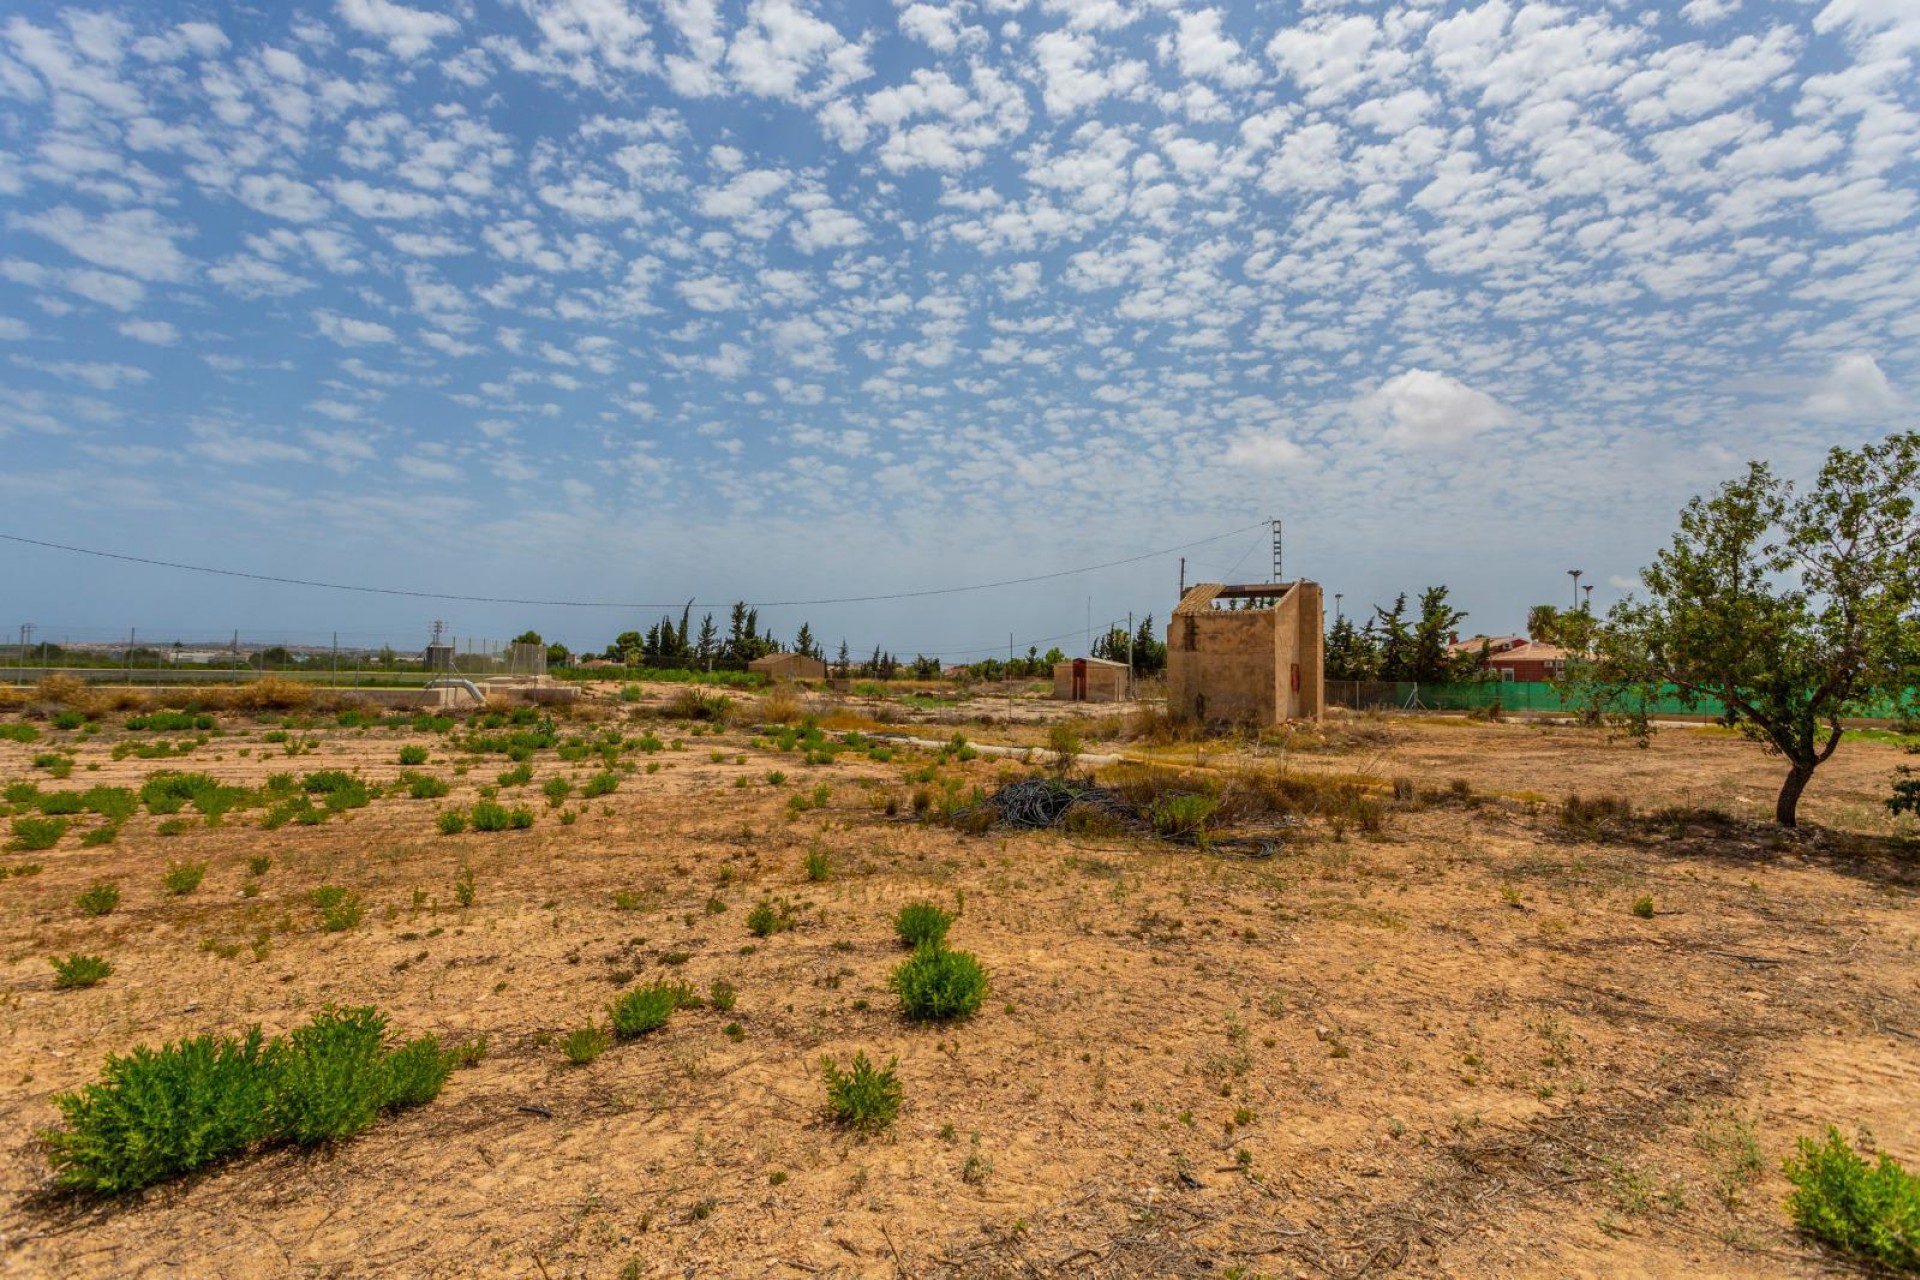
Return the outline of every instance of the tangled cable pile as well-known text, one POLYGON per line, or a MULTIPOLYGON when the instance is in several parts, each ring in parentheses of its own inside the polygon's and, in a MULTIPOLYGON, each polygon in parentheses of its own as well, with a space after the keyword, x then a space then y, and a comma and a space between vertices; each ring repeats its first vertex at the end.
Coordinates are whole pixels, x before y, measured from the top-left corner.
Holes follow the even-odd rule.
POLYGON ((1068 810, 1076 805, 1095 808, 1119 817, 1132 816, 1117 792, 1095 785, 1059 779, 1029 778, 1003 787, 983 802, 995 811, 996 820, 1008 826, 1035 829, 1052 827, 1062 821, 1068 810))

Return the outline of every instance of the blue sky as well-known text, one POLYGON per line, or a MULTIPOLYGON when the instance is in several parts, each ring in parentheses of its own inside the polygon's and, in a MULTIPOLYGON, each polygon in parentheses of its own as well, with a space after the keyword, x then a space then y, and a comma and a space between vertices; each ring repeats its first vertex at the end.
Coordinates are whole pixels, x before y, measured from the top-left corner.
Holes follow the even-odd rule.
MULTIPOLYGON (((1515 627, 1530 601, 1563 599, 1579 566, 1606 603, 1668 534, 1678 504, 1756 455, 1805 473, 1825 448, 1912 424, 1920 330, 1920 11, 1909 0, 1572 6, 1040 0, 809 5, 800 0, 491 0, 418 8, 382 0, 296 5, 9 6, 0 48, 0 532, 233 569, 473 595, 640 601, 817 599, 918 590, 1072 568, 1243 530, 1190 551, 1190 579, 1265 576, 1264 517, 1286 520, 1289 569, 1363 604, 1443 581, 1486 629, 1515 627)), ((584 646, 657 614, 423 602, 267 587, 0 545, 0 608, 50 632, 387 636, 417 644, 436 615, 467 635, 536 629, 584 646)), ((1086 619, 1171 606, 1171 557, 1021 588, 902 602, 768 610, 774 628, 950 656, 1079 634, 1086 619)))

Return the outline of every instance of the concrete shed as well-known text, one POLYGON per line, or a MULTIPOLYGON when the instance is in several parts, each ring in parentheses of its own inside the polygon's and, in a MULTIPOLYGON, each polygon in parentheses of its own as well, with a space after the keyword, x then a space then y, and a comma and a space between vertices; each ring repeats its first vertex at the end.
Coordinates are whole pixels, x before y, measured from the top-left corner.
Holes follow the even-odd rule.
POLYGON ((776 679, 824 679, 826 675, 826 665, 818 659, 791 652, 770 654, 750 661, 748 670, 765 674, 776 679))
POLYGON ((1126 699, 1128 686, 1128 669, 1125 663, 1093 658, 1078 658, 1053 664, 1053 695, 1054 700, 1094 702, 1114 702, 1126 699))
POLYGON ((1302 580, 1290 583, 1237 585, 1199 584, 1186 590, 1169 623, 1167 689, 1169 716, 1178 721, 1229 722, 1264 727, 1295 719, 1319 720, 1324 712, 1322 591, 1318 584, 1302 580), (1243 602, 1245 607, 1223 608, 1221 602, 1243 602))

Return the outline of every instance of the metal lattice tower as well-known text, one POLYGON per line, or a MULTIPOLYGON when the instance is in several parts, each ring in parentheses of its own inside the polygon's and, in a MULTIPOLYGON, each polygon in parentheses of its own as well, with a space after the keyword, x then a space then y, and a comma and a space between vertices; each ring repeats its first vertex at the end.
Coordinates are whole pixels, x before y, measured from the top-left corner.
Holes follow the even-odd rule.
POLYGON ((1282 581, 1283 550, 1282 521, 1277 518, 1270 521, 1272 540, 1272 572, 1270 581, 1276 584, 1282 581))
POLYGON ((436 648, 441 646, 446 624, 441 620, 434 620, 431 624, 431 631, 430 646, 436 648))

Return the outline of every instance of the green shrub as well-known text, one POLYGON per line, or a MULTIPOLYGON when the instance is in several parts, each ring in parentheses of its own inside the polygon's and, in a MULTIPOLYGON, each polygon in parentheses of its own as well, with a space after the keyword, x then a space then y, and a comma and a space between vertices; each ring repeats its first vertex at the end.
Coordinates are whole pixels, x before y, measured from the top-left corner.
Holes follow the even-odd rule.
POLYGON ((1643 895, 1635 900, 1632 905, 1632 914, 1642 919, 1652 919, 1655 915, 1655 906, 1653 898, 1649 895, 1643 895))
POLYGON ((64 818, 39 818, 17 817, 12 820, 11 827, 12 838, 7 847, 12 850, 27 851, 38 851, 54 847, 67 830, 70 823, 64 818))
POLYGON ((264 875, 271 867, 271 856, 264 854, 257 854, 249 856, 248 865, 249 873, 255 876, 264 875))
MULTIPOLYGON (((1804 1137, 1797 1141, 1797 1154, 1783 1162, 1784 1172, 1795 1188, 1786 1201, 1789 1213, 1799 1230, 1844 1252, 1868 1258, 1894 1271, 1920 1270, 1920 1177, 1906 1171, 1900 1163, 1882 1151, 1872 1166, 1830 1125, 1823 1144, 1804 1137)), ((1862 1149, 1871 1149, 1863 1134, 1862 1149)))
POLYGON ((168 1044, 157 1051, 141 1046, 125 1057, 108 1055, 101 1081, 54 1097, 66 1125, 43 1136, 59 1184, 103 1195, 137 1189, 210 1163, 264 1138, 270 1130, 267 1114, 271 1078, 261 1033, 256 1026, 243 1038, 207 1035, 168 1044))
POLYGON ((786 899, 763 898, 747 914, 746 923, 750 932, 755 936, 764 938, 793 928, 797 922, 796 911, 786 899))
POLYGON ((582 788, 582 796, 588 799, 596 798, 616 792, 619 785, 619 776, 611 772, 601 772, 590 777, 582 788))
POLYGON ((321 927, 326 932, 342 932, 357 926, 363 918, 364 906, 359 895, 337 885, 321 885, 308 892, 309 903, 319 912, 321 927))
POLYGON ((417 766, 426 764, 430 753, 426 747, 417 745, 401 747, 398 756, 399 763, 403 766, 417 766))
POLYGON ((39 738, 39 731, 32 725, 19 722, 0 723, 0 740, 11 741, 23 744, 31 743, 39 738))
POLYGON ((114 823, 123 822, 137 811, 140 799, 132 790, 123 787, 95 786, 82 793, 80 798, 86 809, 114 823))
POLYGON ((810 882, 825 882, 831 878, 832 868, 830 855, 825 849, 816 845, 806 855, 804 866, 807 878, 810 882))
POLYGON ((306 775, 301 781, 301 790, 308 794, 322 796, 325 809, 335 812, 365 807, 371 803, 371 794, 364 780, 342 770, 323 770, 306 775))
POLYGON ((72 816, 87 812, 82 794, 70 791, 47 793, 39 797, 39 809, 42 814, 48 816, 72 816))
POLYGON ((170 862, 163 876, 163 886, 168 894, 178 896, 194 892, 203 881, 206 870, 206 863, 182 863, 170 862))
POLYGON ((33 767, 46 769, 52 777, 62 779, 69 777, 73 767, 73 760, 70 756, 58 753, 44 753, 33 756, 33 767))
POLYGON ((463 865, 454 880, 454 894, 457 904, 463 908, 471 907, 475 899, 476 892, 475 875, 470 865, 463 865))
POLYGON ((723 979, 714 979, 710 985, 708 999, 712 1007, 718 1012, 731 1012, 737 1003, 737 988, 731 983, 723 979))
POLYGON ((467 816, 456 808, 440 812, 436 820, 436 825, 439 832, 444 835, 454 835, 463 832, 467 825, 467 816))
POLYGON ((81 845, 85 847, 98 847, 114 843, 119 833, 119 828, 116 824, 96 828, 86 832, 80 838, 81 845))
POLYGON ((900 997, 905 1015, 915 1021, 949 1020, 968 1017, 978 1011, 988 991, 987 975, 974 956, 967 952, 947 950, 930 945, 920 948, 913 957, 899 965, 890 976, 890 986, 900 997))
POLYGON ((608 1031, 597 1024, 590 1023, 569 1033, 561 1040, 562 1050, 568 1061, 576 1065, 584 1065, 593 1062, 610 1046, 612 1039, 608 1031))
POLYGON ((864 1132, 876 1132, 885 1128, 896 1118, 903 1099, 903 1088, 896 1074, 897 1059, 890 1059, 885 1068, 875 1069, 863 1051, 855 1053, 849 1070, 842 1072, 832 1057, 823 1057, 822 1066, 829 1110, 834 1119, 842 1125, 864 1132))
POLYGON ((338 1009, 330 1006, 316 1015, 308 1026, 295 1030, 273 1058, 273 1086, 269 1107, 271 1131, 303 1146, 344 1137, 370 1125, 385 1103, 382 1053, 387 1020, 370 1007, 338 1009))
POLYGON ((66 709, 55 714, 52 721, 55 728, 69 731, 81 728, 86 722, 86 715, 78 710, 66 709))
POLYGON ((942 946, 954 919, 950 913, 930 902, 921 901, 908 904, 895 915, 894 926, 896 933, 903 945, 916 949, 926 946, 942 946))
POLYGON ((572 783, 564 777, 553 777, 543 784, 542 791, 551 807, 557 808, 564 804, 572 791, 572 783))
POLYGON ((24 805, 37 806, 41 794, 37 783, 23 780, 7 783, 0 791, 0 798, 10 805, 24 805))
POLYGON ((509 824, 509 812, 503 805, 491 800, 481 800, 473 806, 470 813, 470 820, 473 830, 483 832, 497 832, 506 830, 509 824))
POLYGON ((214 789, 219 785, 216 780, 204 774, 192 773, 163 772, 151 776, 142 784, 140 799, 155 817, 176 814, 203 791, 214 789))
POLYGON ((691 990, 685 984, 657 981, 627 992, 610 1007, 610 1023, 614 1034, 623 1039, 635 1038, 653 1031, 665 1025, 672 1013, 694 999, 691 990))
POLYGON ((114 973, 114 966, 102 957, 79 953, 74 953, 64 958, 50 958, 50 962, 55 971, 56 986, 63 989, 73 989, 93 987, 114 973))
POLYGON ((1207 839, 1209 822, 1219 808, 1219 801, 1208 794, 1163 794, 1148 807, 1147 816, 1157 834, 1170 839, 1192 839, 1204 845, 1207 839))
MULTIPOLYGON (((427 1035, 403 1042, 388 1052, 383 1063, 385 1079, 382 1109, 397 1110, 423 1105, 437 1097, 455 1066, 461 1064, 472 1048, 472 1042, 452 1050, 442 1050, 435 1036, 427 1035)), ((484 1052, 484 1041, 479 1044, 480 1052, 484 1052)))
POLYGON ((497 779, 499 786, 507 788, 523 786, 529 784, 533 777, 533 770, 530 764, 523 764, 499 774, 497 779))
POLYGON ((409 785, 408 795, 414 799, 434 799, 446 796, 450 791, 450 784, 440 778, 429 775, 421 775, 412 779, 409 785))
POLYGON ((103 916, 112 912, 119 905, 120 893, 117 883, 101 880, 93 883, 76 898, 76 904, 84 915, 91 917, 103 916))
POLYGON ((523 806, 516 806, 508 812, 508 825, 511 830, 522 830, 530 828, 533 824, 534 818, 532 811, 523 806))

